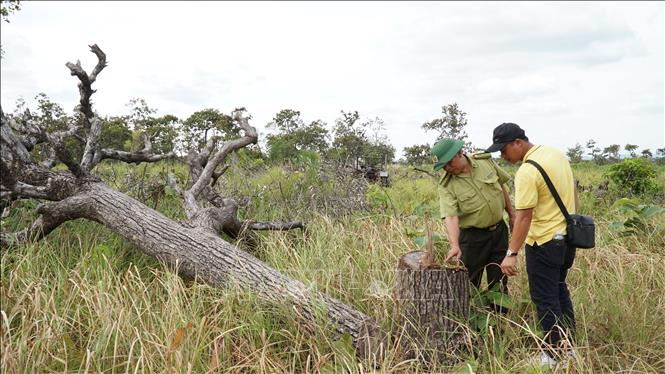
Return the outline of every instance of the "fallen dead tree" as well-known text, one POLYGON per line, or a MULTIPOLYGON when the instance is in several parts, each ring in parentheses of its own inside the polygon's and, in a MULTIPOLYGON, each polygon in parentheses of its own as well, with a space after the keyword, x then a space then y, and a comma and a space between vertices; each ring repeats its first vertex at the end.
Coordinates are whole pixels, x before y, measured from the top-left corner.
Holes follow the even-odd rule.
MULTIPOLYGON (((203 149, 186 157, 193 183, 185 189, 173 184, 182 197, 186 220, 174 221, 139 201, 109 187, 93 174, 94 168, 106 158, 132 163, 160 161, 174 154, 152 154, 150 140, 145 138, 145 149, 134 153, 99 147, 102 122, 93 112, 90 99, 94 91, 91 86, 106 66, 106 55, 96 44, 90 49, 99 59, 91 74, 87 74, 79 63, 66 63, 69 70, 79 81, 81 122, 72 122, 66 130, 50 133, 27 115, 13 119, 1 112, 1 186, 0 195, 3 209, 15 199, 34 199, 40 202, 36 210, 39 216, 28 228, 20 232, 3 235, 3 247, 22 242, 40 240, 67 221, 83 218, 102 224, 133 244, 138 250, 173 267, 184 277, 198 279, 214 287, 238 285, 269 301, 290 303, 304 325, 316 322, 317 310, 323 310, 338 332, 351 335, 358 357, 375 360, 384 336, 376 321, 351 307, 321 293, 310 290, 301 282, 283 275, 258 259, 221 238, 222 233, 237 238, 257 230, 286 230, 305 227, 302 222, 263 222, 237 219, 237 202, 217 192, 213 186, 227 168, 224 164, 229 154, 258 141, 257 130, 250 125, 243 109, 234 111, 232 118, 242 130, 240 137, 222 143, 217 137, 210 138, 203 149), (30 152, 39 143, 52 149, 53 158, 38 164, 30 152), (74 138, 82 144, 83 152, 77 162, 64 142, 74 138), (58 163, 66 165, 66 171, 51 168, 58 163), (80 137, 81 129, 86 136, 80 137)), ((250 233, 247 240, 254 240, 250 233)))

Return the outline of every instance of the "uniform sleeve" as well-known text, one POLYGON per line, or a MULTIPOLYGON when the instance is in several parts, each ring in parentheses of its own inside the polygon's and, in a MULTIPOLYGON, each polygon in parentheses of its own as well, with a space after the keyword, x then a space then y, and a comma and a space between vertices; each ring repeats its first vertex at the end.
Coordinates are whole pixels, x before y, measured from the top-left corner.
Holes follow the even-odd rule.
POLYGON ((511 176, 504 170, 500 167, 492 160, 491 160, 493 167, 494 167, 499 178, 499 184, 504 184, 510 180, 511 176))
POLYGON ((440 213, 442 218, 453 216, 460 216, 459 212, 458 207, 456 195, 452 194, 450 190, 440 185, 438 187, 440 207, 440 213))
POLYGON ((538 199, 538 190, 536 182, 535 168, 529 167, 531 170, 526 169, 527 165, 523 165, 517 172, 515 178, 515 209, 528 209, 533 208, 537 205, 538 199))

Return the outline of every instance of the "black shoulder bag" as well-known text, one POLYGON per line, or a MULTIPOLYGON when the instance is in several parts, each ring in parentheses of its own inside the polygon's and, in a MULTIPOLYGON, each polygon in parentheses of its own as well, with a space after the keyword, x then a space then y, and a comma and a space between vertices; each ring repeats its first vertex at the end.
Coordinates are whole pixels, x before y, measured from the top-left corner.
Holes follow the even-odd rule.
POLYGON ((536 167, 543 177, 555 200, 566 220, 567 228, 566 242, 571 246, 579 248, 593 248, 595 245, 595 224, 591 216, 573 214, 569 214, 559 195, 547 174, 541 166, 536 162, 532 160, 525 161, 536 167))

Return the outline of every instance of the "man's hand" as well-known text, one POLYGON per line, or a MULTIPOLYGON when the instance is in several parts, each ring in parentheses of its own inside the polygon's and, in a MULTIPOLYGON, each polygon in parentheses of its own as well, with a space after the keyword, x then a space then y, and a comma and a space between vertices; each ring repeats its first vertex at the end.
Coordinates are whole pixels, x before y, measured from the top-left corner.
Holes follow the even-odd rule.
POLYGON ((455 257, 458 262, 461 258, 461 250, 459 246, 456 247, 451 247, 451 248, 447 253, 445 261, 447 262, 454 257, 455 257))
POLYGON ((516 256, 512 256, 510 257, 505 257, 501 263, 501 267, 502 273, 508 276, 514 276, 518 274, 516 267, 517 258, 516 256))

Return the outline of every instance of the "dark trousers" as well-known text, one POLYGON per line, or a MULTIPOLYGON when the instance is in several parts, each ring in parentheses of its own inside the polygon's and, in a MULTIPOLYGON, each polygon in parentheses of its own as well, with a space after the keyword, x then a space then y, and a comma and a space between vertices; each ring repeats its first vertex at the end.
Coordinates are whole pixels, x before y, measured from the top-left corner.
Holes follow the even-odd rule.
POLYGON ((555 354, 562 338, 562 332, 566 333, 570 340, 574 339, 575 329, 575 319, 573 307, 566 281, 567 274, 575 259, 576 248, 568 246, 563 238, 562 240, 552 240, 542 245, 526 245, 526 265, 531 298, 536 306, 541 327, 545 334, 546 348, 555 354))
POLYGON ((462 261, 469 271, 469 277, 472 284, 479 289, 484 269, 487 273, 488 287, 490 290, 497 282, 501 282, 501 288, 502 292, 507 293, 507 280, 502 274, 500 265, 504 258, 508 247, 508 230, 505 222, 501 220, 495 230, 491 231, 485 229, 469 228, 460 230, 459 242, 462 253, 461 257, 462 261))

